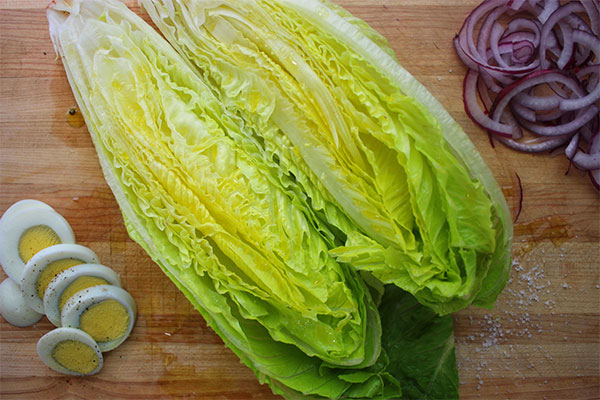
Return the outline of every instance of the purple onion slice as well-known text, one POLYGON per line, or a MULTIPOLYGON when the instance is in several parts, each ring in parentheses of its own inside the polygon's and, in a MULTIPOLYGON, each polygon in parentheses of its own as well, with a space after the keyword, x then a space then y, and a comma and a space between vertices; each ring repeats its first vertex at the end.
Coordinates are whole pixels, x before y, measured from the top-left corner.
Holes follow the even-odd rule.
POLYGON ((463 99, 466 112, 473 121, 488 132, 493 146, 492 136, 513 149, 529 153, 550 151, 554 154, 565 154, 575 167, 588 171, 593 184, 600 190, 600 140, 598 136, 600 124, 600 3, 596 0, 561 1, 557 0, 485 0, 468 15, 454 42, 458 56, 469 68, 463 83, 463 99))

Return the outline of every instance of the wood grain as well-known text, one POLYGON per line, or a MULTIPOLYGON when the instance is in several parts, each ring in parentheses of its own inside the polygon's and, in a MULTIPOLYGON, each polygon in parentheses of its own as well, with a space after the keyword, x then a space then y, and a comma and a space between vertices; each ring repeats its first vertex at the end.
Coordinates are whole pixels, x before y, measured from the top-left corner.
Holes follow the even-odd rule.
MULTIPOLYGON (((41 199, 54 207, 70 221, 80 243, 94 249, 104 264, 114 267, 137 302, 139 317, 132 335, 120 348, 106 354, 105 366, 99 375, 85 379, 62 376, 47 369, 36 356, 36 340, 53 327, 45 318, 31 328, 15 328, 0 320, 0 398, 5 399, 152 399, 177 398, 228 399, 269 399, 274 397, 205 324, 184 297, 135 243, 128 238, 118 206, 105 182, 85 126, 75 128, 66 123, 67 112, 75 103, 62 66, 56 59, 47 31, 44 0, 0 0, 0 213, 15 201, 25 198, 41 199)), ((460 391, 462 399, 600 399, 600 219, 599 196, 584 175, 568 167, 566 159, 518 154, 499 146, 491 149, 486 135, 466 117, 461 102, 462 78, 465 71, 452 49, 452 39, 469 10, 479 2, 473 0, 340 0, 336 2, 368 22, 388 39, 402 65, 421 81, 461 124, 495 174, 514 213, 518 206, 519 191, 515 173, 523 183, 523 210, 515 227, 514 264, 511 280, 494 310, 470 308, 454 315, 460 376, 460 391)), ((126 3, 137 11, 135 0, 126 3)))

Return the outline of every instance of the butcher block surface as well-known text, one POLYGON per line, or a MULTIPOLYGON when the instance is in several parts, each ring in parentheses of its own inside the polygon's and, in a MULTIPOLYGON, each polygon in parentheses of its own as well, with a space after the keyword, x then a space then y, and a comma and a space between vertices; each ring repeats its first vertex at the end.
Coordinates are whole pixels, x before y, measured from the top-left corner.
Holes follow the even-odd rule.
MULTIPOLYGON (((97 253, 102 263, 115 269, 138 305, 138 319, 130 338, 117 349, 105 354, 104 369, 94 377, 80 378, 61 375, 48 369, 37 356, 36 343, 41 336, 53 328, 46 318, 29 328, 15 328, 0 318, 0 399, 140 399, 185 398, 216 399, 276 399, 206 325, 202 317, 136 243, 128 237, 119 208, 104 179, 86 127, 78 115, 69 118, 69 110, 76 105, 61 62, 56 59, 48 32, 44 0, 0 0, 0 214, 19 199, 30 198, 44 201, 61 213, 71 224, 79 242, 97 253)), ((511 280, 492 311, 471 307, 454 315, 461 399, 600 399, 600 197, 585 174, 569 166, 565 157, 518 154, 499 145, 491 147, 486 134, 469 120, 464 111, 461 97, 464 68, 452 48, 452 40, 476 0, 335 0, 387 37, 403 66, 424 84, 458 121, 484 157, 503 190, 515 218, 522 193, 522 210, 516 222, 511 280)), ((139 12, 136 1, 126 1, 134 11, 139 12)))

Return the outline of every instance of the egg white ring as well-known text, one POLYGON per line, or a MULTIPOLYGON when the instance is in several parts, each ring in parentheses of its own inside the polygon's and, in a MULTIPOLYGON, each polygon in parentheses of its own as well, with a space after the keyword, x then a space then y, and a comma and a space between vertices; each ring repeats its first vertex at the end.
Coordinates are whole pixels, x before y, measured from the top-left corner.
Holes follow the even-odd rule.
POLYGON ((37 350, 38 354, 44 363, 50 368, 61 373, 70 375, 81 376, 93 375, 100 371, 103 365, 103 355, 98 345, 90 335, 78 329, 61 327, 53 330, 45 334, 37 343, 37 350), (98 357, 98 365, 94 370, 87 374, 83 374, 67 369, 60 364, 53 358, 52 353, 55 346, 59 343, 66 340, 72 340, 80 342, 92 348, 98 357))
POLYGON ((122 336, 114 340, 106 342, 97 342, 102 352, 110 351, 117 347, 127 339, 131 332, 135 323, 136 315, 136 307, 135 302, 129 293, 120 287, 109 285, 98 285, 80 291, 70 298, 64 306, 61 312, 61 323, 63 327, 71 327, 80 329, 80 318, 82 313, 95 304, 99 303, 106 300, 115 300, 125 307, 129 315, 128 327, 122 336))
POLYGON ((23 297, 21 289, 18 283, 14 282, 11 278, 6 278, 0 285, 0 315, 11 325, 19 327, 25 327, 33 325, 39 321, 42 318, 43 314, 37 312, 28 307, 23 297))
POLYGON ((91 250, 84 246, 76 244, 58 244, 44 249, 34 255, 26 265, 23 274, 21 281, 21 288, 26 301, 29 307, 38 312, 44 313, 44 306, 43 301, 38 295, 36 284, 40 274, 51 262, 70 258, 80 260, 86 264, 96 264, 99 262, 96 254, 91 250))
POLYGON ((26 230, 32 227, 40 225, 46 225, 56 232, 62 243, 75 243, 75 237, 71 227, 64 217, 52 209, 38 208, 25 208, 20 211, 13 214, 5 219, 0 227, 0 263, 7 275, 16 282, 20 282, 23 276, 23 272, 25 265, 19 254, 18 246, 21 237, 26 230))
POLYGON ((86 276, 99 278, 103 279, 113 286, 121 287, 121 281, 118 274, 110 268, 100 264, 80 264, 63 271, 53 278, 46 289, 44 296, 44 309, 47 317, 56 327, 61 326, 61 311, 59 307, 60 298, 65 290, 78 278, 86 276))
POLYGON ((16 202, 9 207, 4 213, 0 219, 0 225, 4 224, 6 219, 10 219, 16 214, 24 210, 43 209, 50 210, 56 212, 52 207, 47 204, 37 200, 29 199, 25 199, 16 202))

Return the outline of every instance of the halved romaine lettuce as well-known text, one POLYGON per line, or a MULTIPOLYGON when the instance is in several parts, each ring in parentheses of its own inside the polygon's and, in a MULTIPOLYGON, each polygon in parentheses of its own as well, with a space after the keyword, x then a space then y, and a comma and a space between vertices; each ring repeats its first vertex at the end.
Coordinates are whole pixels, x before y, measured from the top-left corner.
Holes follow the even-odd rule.
POLYGON ((306 354, 337 366, 368 366, 374 364, 380 353, 380 326, 378 314, 367 287, 356 271, 336 261, 329 251, 335 244, 335 237, 298 196, 289 177, 280 175, 275 164, 244 149, 257 145, 252 143, 253 129, 225 108, 182 59, 156 32, 119 2, 96 0, 57 5, 49 11, 51 32, 93 139, 105 176, 123 211, 130 232, 171 277, 192 294, 198 306, 209 312, 231 342, 246 353, 253 352, 240 318, 260 325, 274 341, 292 344, 306 354), (58 11, 63 6, 70 14, 58 11))
POLYGON ((317 215, 345 241, 329 252, 339 261, 371 273, 384 283, 392 283, 410 292, 422 303, 444 315, 472 304, 491 307, 507 281, 510 262, 512 227, 505 200, 491 173, 463 131, 433 97, 397 63, 384 39, 365 24, 331 3, 314 0, 192 0, 184 2, 169 0, 140 0, 155 24, 176 49, 195 66, 198 73, 232 113, 239 116, 258 134, 262 153, 278 162, 287 175, 295 177, 317 215), (337 217, 344 213, 351 221, 337 217))

